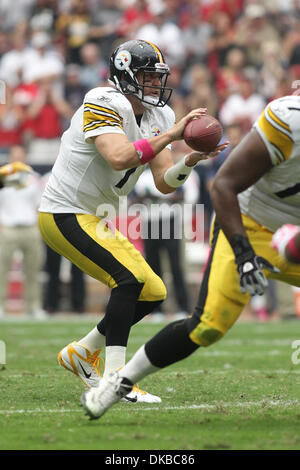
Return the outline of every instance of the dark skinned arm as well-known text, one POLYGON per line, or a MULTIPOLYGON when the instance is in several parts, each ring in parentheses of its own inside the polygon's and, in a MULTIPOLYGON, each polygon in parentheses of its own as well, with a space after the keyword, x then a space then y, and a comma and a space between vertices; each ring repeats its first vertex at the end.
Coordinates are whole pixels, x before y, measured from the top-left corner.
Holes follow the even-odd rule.
POLYGON ((247 236, 242 223, 241 214, 239 205, 237 195, 251 186, 255 183, 267 172, 272 168, 271 160, 267 149, 263 141, 256 130, 252 129, 234 149, 227 158, 219 170, 213 183, 210 195, 216 213, 216 217, 221 226, 226 237, 230 241, 235 234, 247 236))
POLYGON ((211 196, 217 219, 234 252, 236 264, 240 279, 240 286, 243 293, 249 292, 250 296, 257 294, 262 295, 267 285, 267 281, 262 270, 263 268, 273 272, 278 272, 278 269, 273 266, 268 260, 256 255, 250 243, 242 221, 241 213, 238 201, 238 194, 251 186, 255 183, 267 172, 273 167, 266 146, 256 130, 252 129, 245 137, 235 149, 230 154, 216 175, 211 192, 211 196))

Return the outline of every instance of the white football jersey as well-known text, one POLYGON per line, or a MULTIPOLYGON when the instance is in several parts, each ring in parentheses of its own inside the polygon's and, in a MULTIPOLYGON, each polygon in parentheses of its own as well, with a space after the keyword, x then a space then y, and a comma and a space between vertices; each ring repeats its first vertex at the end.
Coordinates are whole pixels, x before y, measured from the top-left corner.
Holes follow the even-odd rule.
POLYGON ((254 126, 263 140, 268 150, 273 166, 258 182, 239 195, 239 201, 242 212, 252 218, 272 232, 282 225, 287 223, 299 225, 300 221, 300 96, 292 95, 277 99, 268 104, 254 126))
MULTIPOLYGON (((162 108, 153 108, 145 110, 139 127, 136 121, 132 107, 128 99, 113 87, 99 87, 89 91, 85 96, 83 104, 75 113, 71 121, 69 129, 62 136, 59 153, 43 195, 39 211, 54 213, 85 213, 99 216, 99 205, 110 204, 118 211, 119 196, 127 196, 133 189, 137 180, 147 165, 142 165, 133 169, 118 171, 114 170, 98 151, 92 138, 105 133, 126 135, 130 142, 145 138, 150 138, 168 130, 174 126, 175 120, 174 113, 170 107, 166 105, 162 108)), ((170 144, 167 148, 171 148, 170 144)))

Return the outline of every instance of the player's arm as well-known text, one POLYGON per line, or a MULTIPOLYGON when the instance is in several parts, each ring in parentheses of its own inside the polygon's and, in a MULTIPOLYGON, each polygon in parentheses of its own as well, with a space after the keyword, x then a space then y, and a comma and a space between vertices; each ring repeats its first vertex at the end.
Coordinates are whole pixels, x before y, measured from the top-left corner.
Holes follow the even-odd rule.
POLYGON ((262 294, 267 283, 263 274, 260 268, 265 268, 277 272, 278 270, 271 265, 268 261, 260 257, 257 257, 250 243, 243 225, 238 199, 238 194, 251 186, 255 183, 267 172, 272 168, 272 163, 267 149, 262 139, 256 130, 252 129, 229 155, 224 163, 219 170, 214 181, 211 192, 211 198, 216 214, 217 219, 234 252, 239 273, 242 293, 248 291, 252 295, 257 293, 262 294))
POLYGON ((155 184, 158 190, 164 194, 174 192, 176 189, 184 184, 191 172, 193 168, 199 161, 208 159, 209 158, 213 158, 225 149, 229 144, 229 142, 225 142, 218 146, 213 152, 207 153, 193 151, 184 156, 181 160, 174 164, 172 153, 169 149, 165 149, 158 154, 155 159, 150 162, 150 166, 155 184))
POLYGON ((128 139, 124 134, 108 133, 99 135, 94 138, 94 142, 97 149, 106 161, 116 170, 123 170, 133 168, 151 161, 168 145, 174 141, 182 139, 183 131, 187 123, 193 118, 197 118, 206 113, 206 110, 199 108, 190 112, 169 130, 157 136, 146 139, 142 139, 132 143, 128 139))
POLYGON ((237 196, 241 192, 245 190, 255 183, 268 171, 272 168, 272 163, 267 149, 263 141, 256 130, 252 129, 244 138, 233 150, 220 168, 213 182, 211 193, 211 197, 216 214, 217 219, 221 226, 224 233, 229 241, 236 235, 247 236, 242 223, 241 214, 237 196))
POLYGON ((112 134, 108 133, 97 136, 94 140, 96 148, 101 155, 111 166, 115 170, 119 171, 132 168, 137 167, 143 164, 141 152, 147 157, 147 149, 150 153, 152 151, 154 156, 172 142, 172 137, 168 133, 164 133, 159 136, 145 139, 148 142, 137 141, 137 143, 131 143, 125 135, 119 134, 112 134), (145 148, 135 148, 140 145, 142 147, 143 143, 145 148))

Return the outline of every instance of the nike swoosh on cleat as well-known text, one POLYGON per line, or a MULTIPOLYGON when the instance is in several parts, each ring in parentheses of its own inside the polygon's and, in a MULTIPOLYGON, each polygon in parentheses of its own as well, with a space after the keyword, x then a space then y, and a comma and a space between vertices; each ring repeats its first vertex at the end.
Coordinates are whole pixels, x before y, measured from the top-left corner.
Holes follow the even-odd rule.
POLYGON ((88 374, 88 372, 87 374, 84 368, 83 368, 80 362, 79 363, 79 364, 86 378, 89 379, 91 377, 91 373, 88 374))
POLYGON ((131 398, 127 396, 122 397, 128 401, 135 403, 137 402, 137 397, 131 398))

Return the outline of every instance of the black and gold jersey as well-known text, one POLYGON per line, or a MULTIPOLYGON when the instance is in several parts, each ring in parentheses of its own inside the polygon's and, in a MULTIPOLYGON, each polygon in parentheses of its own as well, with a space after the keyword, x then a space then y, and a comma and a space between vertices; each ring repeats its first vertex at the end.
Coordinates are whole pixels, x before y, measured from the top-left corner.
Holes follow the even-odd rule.
MULTIPOLYGON (((147 165, 142 165, 135 169, 118 171, 113 169, 97 150, 93 138, 106 133, 111 135, 118 134, 126 135, 130 142, 145 138, 150 138, 173 127, 175 122, 174 113, 170 107, 156 108, 146 109, 138 126, 131 104, 125 96, 113 87, 99 87, 89 91, 85 96, 83 104, 76 112, 73 117, 69 128, 62 136, 59 154, 54 166, 41 201, 40 211, 52 213, 85 213, 95 215, 99 215, 98 207, 107 204, 118 210, 120 196, 127 196, 133 189, 137 180, 147 165)), ((171 148, 170 144, 167 148, 171 148)))

